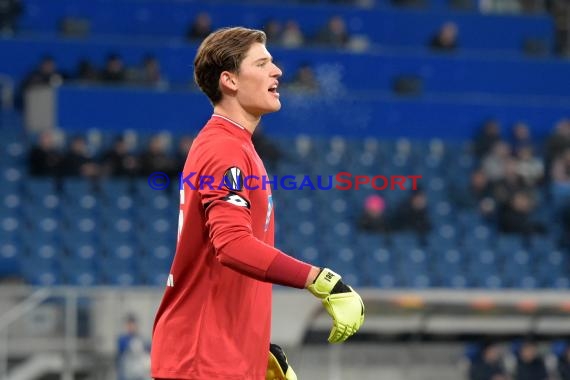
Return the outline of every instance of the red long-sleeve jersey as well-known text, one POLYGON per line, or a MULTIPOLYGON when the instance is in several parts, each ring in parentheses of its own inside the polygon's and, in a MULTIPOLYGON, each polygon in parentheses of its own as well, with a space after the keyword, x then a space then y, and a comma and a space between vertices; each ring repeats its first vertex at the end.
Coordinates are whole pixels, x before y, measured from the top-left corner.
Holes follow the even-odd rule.
POLYGON ((151 352, 152 378, 194 379, 257 380, 265 379, 271 326, 271 282, 299 288, 303 287, 311 267, 286 255, 274 247, 274 221, 271 188, 263 179, 267 175, 264 167, 252 144, 250 132, 226 118, 214 114, 192 144, 181 178, 182 185, 177 248, 165 291, 155 319, 151 352))

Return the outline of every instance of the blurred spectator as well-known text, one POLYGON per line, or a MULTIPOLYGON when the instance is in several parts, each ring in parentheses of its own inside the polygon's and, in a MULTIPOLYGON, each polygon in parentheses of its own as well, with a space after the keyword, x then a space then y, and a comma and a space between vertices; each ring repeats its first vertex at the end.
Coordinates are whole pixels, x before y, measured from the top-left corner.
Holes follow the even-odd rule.
POLYGON ((155 56, 149 54, 144 57, 141 67, 138 67, 127 71, 128 73, 128 81, 134 84, 142 85, 147 86, 155 86, 162 87, 167 85, 167 81, 164 79, 160 69, 160 64, 158 60, 155 56))
POLYGON ((510 149, 509 145, 503 142, 497 142, 493 147, 490 153, 486 155, 483 159, 481 166, 484 173, 488 179, 492 182, 498 181, 504 178, 507 163, 511 160, 510 153, 510 149))
POLYGON ((551 170, 551 191, 554 202, 556 206, 562 206, 570 204, 570 148, 568 148, 554 160, 551 170))
POLYGON ((108 56, 105 68, 101 74, 101 78, 103 82, 112 83, 124 83, 126 80, 126 74, 123 62, 119 55, 112 54, 108 56))
POLYGON ((138 169, 138 162, 137 157, 129 153, 126 141, 123 137, 118 137, 111 148, 103 154, 102 160, 103 170, 106 175, 117 176, 131 176, 135 175, 138 169))
POLYGON ((545 5, 546 0, 519 0, 521 6, 522 12, 527 13, 533 13, 544 12, 546 8, 545 5))
POLYGON ((517 365, 516 369, 515 380, 548 380, 549 378, 543 358, 539 354, 537 346, 534 342, 528 341, 522 344, 519 354, 517 358, 517 365))
POLYGON ((330 18, 325 27, 320 30, 315 39, 315 43, 335 47, 345 47, 348 43, 350 38, 348 32, 347 32, 345 23, 342 17, 338 16, 334 16, 330 18))
POLYGON ((29 153, 28 163, 29 165, 29 173, 33 176, 48 176, 53 177, 59 175, 59 170, 63 157, 57 148, 54 136, 52 130, 48 130, 40 133, 37 145, 33 146, 29 153))
POLYGON ((86 59, 82 59, 79 63, 77 67, 76 79, 81 82, 90 83, 94 83, 99 81, 99 75, 98 71, 94 65, 90 61, 86 59))
POLYGON ((85 138, 81 136, 77 136, 72 139, 67 152, 64 156, 61 167, 61 174, 64 176, 71 176, 94 177, 98 176, 100 173, 100 168, 90 156, 85 138))
POLYGON ((451 8, 457 10, 473 10, 475 6, 475 5, 472 0, 449 0, 450 9, 451 8))
POLYGON ((148 176, 155 172, 162 172, 174 178, 177 176, 177 162, 168 152, 168 140, 162 135, 156 135, 151 138, 148 147, 148 149, 142 153, 139 159, 140 165, 140 174, 144 176, 148 176))
POLYGON ((532 145, 528 144, 519 148, 517 154, 517 172, 527 186, 534 187, 538 185, 542 180, 544 176, 544 165, 542 160, 534 155, 532 145))
POLYGON ((526 192, 518 191, 512 195, 507 203, 499 208, 499 213, 498 217, 499 223, 499 230, 504 233, 511 234, 522 234, 526 235, 541 234, 545 232, 545 227, 540 223, 532 220, 532 212, 534 208, 533 202, 531 198, 526 192))
POLYGON ((263 31, 265 32, 268 44, 280 44, 282 40, 282 26, 280 22, 274 19, 269 19, 263 27, 263 31))
POLYGON ((370 195, 365 199, 363 212, 358 221, 358 226, 362 231, 374 233, 383 233, 388 231, 388 227, 385 214, 385 208, 386 208, 384 199, 378 195, 370 195))
POLYGON ((425 194, 422 190, 412 191, 412 194, 397 207, 392 218, 392 222, 391 224, 394 230, 411 230, 421 235, 428 233, 432 227, 427 208, 427 198, 425 194))
POLYGON ((567 149, 570 149, 570 119, 562 119, 556 124, 554 132, 548 137, 546 144, 546 155, 547 167, 550 168, 553 161, 559 156, 567 149))
POLYGON ((516 152, 520 149, 527 146, 533 146, 533 142, 531 136, 530 130, 527 124, 522 122, 517 122, 513 127, 512 131, 513 139, 512 143, 513 151, 516 152))
POLYGON ((558 372, 560 379, 561 380, 570 380, 570 345, 567 345, 564 350, 558 361, 558 372))
POLYGON ((262 126, 259 126, 255 131, 252 137, 252 141, 256 150, 259 155, 268 165, 270 170, 276 170, 278 165, 280 161, 283 157, 283 153, 275 143, 264 134, 262 126))
POLYGON ((415 7, 424 6, 425 4, 425 0, 392 0, 393 5, 402 6, 415 7))
POLYGON ((177 169, 180 172, 182 172, 190 149, 194 139, 190 136, 183 136, 179 141, 178 145, 178 149, 176 153, 177 169))
POLYGON ((521 6, 520 0, 479 0, 479 7, 482 13, 520 13, 522 9, 521 6))
POLYGON ((22 87, 25 90, 38 85, 44 85, 55 86, 60 85, 63 81, 63 75, 57 71, 56 64, 54 60, 51 56, 45 56, 41 61, 37 68, 27 75, 22 87))
POLYGON ((303 45, 304 41, 304 37, 302 32, 297 22, 293 20, 290 20, 286 22, 281 38, 281 42, 283 46, 291 48, 299 47, 303 45))
POLYGON ((20 0, 0 0, 0 35, 5 34, 11 35, 16 32, 16 23, 19 16, 21 15, 23 8, 20 0))
POLYGON ((457 43, 458 29, 457 25, 453 22, 445 22, 442 26, 436 35, 432 39, 430 44, 431 50, 442 51, 453 51, 457 49, 457 43))
POLYGON ((314 72, 310 64, 306 63, 302 63, 295 75, 292 81, 288 84, 288 88, 293 91, 314 92, 319 91, 319 84, 317 80, 314 72))
POLYGON ((466 195, 465 188, 452 188, 450 192, 455 205, 459 208, 477 210, 485 217, 490 217, 495 210, 495 202, 492 197, 491 186, 483 171, 479 169, 471 173, 469 187, 466 195))
POLYGON ((502 354, 500 349, 496 344, 488 343, 482 347, 481 354, 472 361, 469 370, 469 380, 507 380, 508 378, 505 370, 502 364, 502 354))
POLYGON ((568 21, 570 18, 570 3, 566 0, 551 0, 549 2, 554 20, 556 32, 556 40, 555 49, 557 53, 563 56, 570 56, 570 24, 568 21))
POLYGON ((505 205, 514 193, 520 191, 529 191, 530 189, 525 183, 519 174, 518 169, 519 171, 518 162, 515 160, 510 158, 505 161, 502 177, 492 183, 492 193, 493 197, 499 206, 505 205))
POLYGON ((212 31, 212 24, 210 15, 206 12, 202 12, 197 15, 195 19, 188 29, 186 36, 188 40, 193 41, 202 40, 206 38, 212 31))
POLYGON ((501 141, 501 127, 497 120, 488 120, 483 126, 474 139, 474 152, 477 158, 481 158, 488 154, 497 142, 501 141))
POLYGON ((118 380, 148 380, 150 371, 150 347, 140 334, 138 324, 136 317, 132 315, 127 315, 125 323, 125 330, 124 334, 120 335, 118 339, 117 362, 117 376, 118 380))

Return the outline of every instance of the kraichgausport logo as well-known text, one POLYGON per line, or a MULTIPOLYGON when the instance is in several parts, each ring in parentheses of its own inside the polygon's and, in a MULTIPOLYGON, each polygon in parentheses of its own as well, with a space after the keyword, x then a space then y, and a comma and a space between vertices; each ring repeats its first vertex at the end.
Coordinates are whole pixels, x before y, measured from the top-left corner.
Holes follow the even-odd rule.
MULTIPOLYGON (((202 175, 192 172, 185 175, 181 173, 179 179, 179 190, 228 190, 232 192, 239 192, 244 190, 279 190, 336 190, 347 191, 370 187, 375 190, 384 190, 399 191, 418 190, 418 181, 422 179, 422 175, 355 175, 349 172, 339 172, 333 175, 298 175, 266 176, 246 175, 237 167, 228 168, 223 176, 202 175)), ((169 180, 167 174, 160 172, 154 172, 149 177, 149 186, 155 190, 164 190, 169 188, 169 180)))

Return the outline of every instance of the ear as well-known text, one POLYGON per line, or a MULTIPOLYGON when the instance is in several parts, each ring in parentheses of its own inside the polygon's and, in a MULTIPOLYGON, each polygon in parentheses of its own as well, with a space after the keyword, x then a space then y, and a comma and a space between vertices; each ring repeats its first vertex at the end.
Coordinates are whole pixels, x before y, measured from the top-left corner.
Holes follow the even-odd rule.
POLYGON ((220 86, 221 88, 225 88, 232 91, 236 91, 238 88, 237 82, 237 77, 235 74, 228 71, 223 71, 220 76, 220 86))

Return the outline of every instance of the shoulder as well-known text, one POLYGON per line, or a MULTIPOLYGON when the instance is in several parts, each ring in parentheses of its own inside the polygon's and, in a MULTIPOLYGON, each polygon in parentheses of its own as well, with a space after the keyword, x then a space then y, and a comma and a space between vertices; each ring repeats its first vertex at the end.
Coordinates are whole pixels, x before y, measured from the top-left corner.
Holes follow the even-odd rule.
POLYGON ((219 156, 238 155, 246 155, 247 149, 247 143, 237 137, 227 134, 205 134, 196 139, 195 147, 193 147, 195 152, 201 156, 206 157, 219 156))

